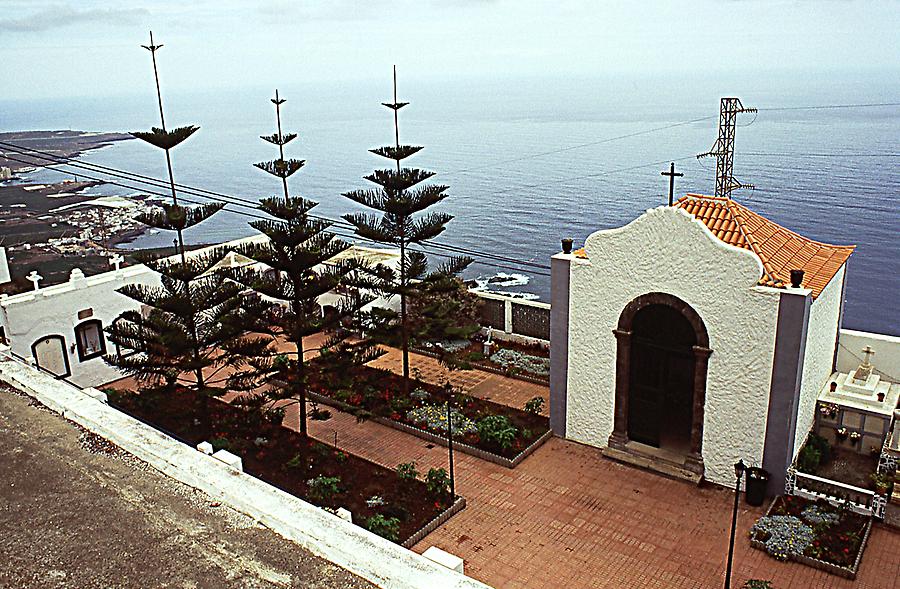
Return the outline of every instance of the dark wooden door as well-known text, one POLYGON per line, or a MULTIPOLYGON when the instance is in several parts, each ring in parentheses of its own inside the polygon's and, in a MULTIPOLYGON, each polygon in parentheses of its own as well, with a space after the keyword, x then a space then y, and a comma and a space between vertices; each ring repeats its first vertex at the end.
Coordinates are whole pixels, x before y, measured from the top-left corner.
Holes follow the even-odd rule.
POLYGON ((669 431, 686 429, 689 435, 692 409, 693 357, 683 349, 664 346, 636 338, 632 347, 632 368, 630 388, 628 428, 629 439, 656 447, 660 447, 660 432, 663 427, 668 427, 669 431))
POLYGON ((664 351, 643 342, 634 341, 631 352, 632 364, 630 393, 628 408, 628 437, 635 441, 657 447, 659 446, 660 427, 664 417, 665 395, 665 379, 667 356, 664 351))

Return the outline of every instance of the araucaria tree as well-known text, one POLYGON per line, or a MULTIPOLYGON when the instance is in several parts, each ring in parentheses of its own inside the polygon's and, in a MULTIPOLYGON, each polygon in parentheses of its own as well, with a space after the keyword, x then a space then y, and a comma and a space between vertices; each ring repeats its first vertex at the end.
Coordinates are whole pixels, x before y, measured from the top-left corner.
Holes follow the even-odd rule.
POLYGON ((334 260, 351 246, 329 232, 330 222, 309 215, 317 202, 289 195, 288 178, 303 167, 305 160, 285 159, 284 146, 297 137, 296 133, 282 134, 280 106, 286 101, 276 93, 274 102, 278 132, 260 138, 279 147, 279 159, 254 164, 260 169, 282 180, 283 196, 261 199, 259 208, 271 218, 250 222, 252 226, 268 238, 266 242, 249 244, 241 248, 241 253, 264 265, 265 271, 249 270, 235 274, 238 280, 260 294, 248 308, 253 319, 250 328, 269 337, 245 338, 243 352, 249 359, 250 369, 241 373, 240 389, 264 389, 266 397, 273 400, 290 399, 297 403, 300 413, 300 432, 305 435, 307 431, 306 407, 308 380, 308 367, 304 357, 304 338, 320 332, 329 334, 316 350, 345 357, 352 363, 372 360, 379 353, 366 343, 346 344, 347 333, 340 329, 341 322, 350 317, 358 307, 369 302, 371 298, 360 295, 336 304, 333 312, 324 313, 318 302, 321 296, 345 284, 348 275, 360 267, 354 259, 334 260), (276 347, 272 338, 288 342, 293 349, 288 355, 276 347))
POLYGON ((382 104, 394 112, 395 145, 372 149, 371 152, 394 162, 390 168, 376 170, 364 179, 376 184, 378 188, 346 192, 343 196, 380 213, 357 213, 344 215, 344 219, 352 224, 360 237, 399 248, 400 258, 397 272, 382 267, 376 274, 376 291, 385 296, 400 298, 400 313, 386 319, 395 327, 402 350, 403 382, 403 395, 409 393, 409 354, 410 332, 408 309, 410 301, 425 284, 462 271, 472 260, 466 257, 451 258, 430 274, 425 254, 410 247, 426 242, 442 233, 453 216, 439 212, 425 212, 428 208, 447 198, 448 185, 421 184, 433 176, 434 172, 403 166, 400 162, 422 150, 421 146, 400 145, 398 111, 409 103, 397 101, 397 83, 395 66, 393 80, 393 102, 382 104))
POLYGON ((222 258, 217 251, 188 256, 185 250, 183 232, 207 219, 222 208, 222 204, 207 204, 189 208, 179 203, 172 167, 171 150, 192 135, 199 127, 186 126, 168 130, 165 123, 156 62, 156 52, 162 45, 153 45, 152 32, 150 46, 145 46, 152 54, 161 124, 148 132, 133 132, 134 136, 165 151, 172 202, 138 218, 151 227, 175 232, 175 256, 168 258, 145 257, 141 260, 160 275, 161 286, 133 284, 122 287, 119 292, 145 306, 146 311, 130 310, 122 313, 107 330, 110 340, 116 344, 117 353, 107 356, 107 361, 136 379, 142 392, 172 392, 178 387, 198 392, 201 418, 208 427, 208 399, 225 393, 226 376, 223 368, 232 360, 228 350, 240 334, 242 321, 238 296, 239 286, 224 279, 213 267, 222 258))

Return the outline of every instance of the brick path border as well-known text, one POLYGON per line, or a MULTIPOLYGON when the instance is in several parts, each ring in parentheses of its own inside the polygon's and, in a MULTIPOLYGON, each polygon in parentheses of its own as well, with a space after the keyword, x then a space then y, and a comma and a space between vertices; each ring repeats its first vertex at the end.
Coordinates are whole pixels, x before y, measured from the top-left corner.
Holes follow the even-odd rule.
POLYGON ((465 497, 458 496, 453 504, 446 510, 441 513, 402 543, 401 546, 405 548, 410 549, 417 543, 423 539, 429 534, 456 514, 464 509, 466 505, 465 497))

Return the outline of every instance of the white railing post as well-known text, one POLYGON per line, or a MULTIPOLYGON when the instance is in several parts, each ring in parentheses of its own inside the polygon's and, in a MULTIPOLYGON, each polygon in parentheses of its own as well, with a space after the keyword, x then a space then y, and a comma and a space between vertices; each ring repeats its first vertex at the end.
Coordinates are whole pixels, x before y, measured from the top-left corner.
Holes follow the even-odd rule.
POLYGON ((504 301, 504 331, 507 333, 513 333, 513 319, 512 302, 509 298, 504 301))
POLYGON ((789 467, 786 472, 785 489, 785 495, 794 495, 796 487, 796 472, 793 467, 789 467))
POLYGON ((887 496, 877 494, 873 496, 871 508, 873 517, 882 520, 884 519, 885 510, 887 502, 887 496))

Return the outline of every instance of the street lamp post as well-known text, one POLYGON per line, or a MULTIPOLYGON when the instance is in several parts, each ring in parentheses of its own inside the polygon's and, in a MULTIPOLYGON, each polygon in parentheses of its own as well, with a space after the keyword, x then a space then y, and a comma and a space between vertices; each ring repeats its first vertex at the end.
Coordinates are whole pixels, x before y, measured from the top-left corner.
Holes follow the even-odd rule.
POLYGON ((734 470, 736 478, 734 499, 730 540, 724 589, 731 589, 731 579, 733 555, 735 541, 736 525, 739 501, 741 481, 747 468, 741 459, 734 466, 734 470))
POLYGON ((447 391, 447 434, 449 458, 449 469, 450 485, 451 501, 455 501, 455 491, 453 446, 452 423, 452 409, 453 391, 448 382, 447 391))

